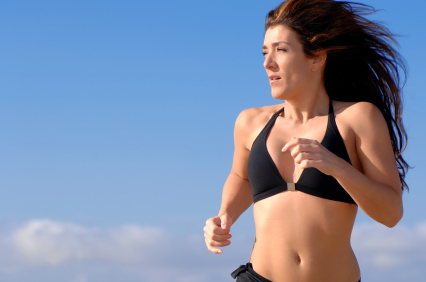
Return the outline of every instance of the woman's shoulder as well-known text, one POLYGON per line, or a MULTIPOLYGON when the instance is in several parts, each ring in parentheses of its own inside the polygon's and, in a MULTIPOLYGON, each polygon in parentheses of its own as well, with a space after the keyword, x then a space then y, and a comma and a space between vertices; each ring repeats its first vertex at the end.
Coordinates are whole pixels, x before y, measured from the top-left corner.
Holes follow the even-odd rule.
POLYGON ((256 137, 262 129, 276 112, 283 108, 283 104, 279 105, 275 105, 260 107, 246 109, 241 112, 237 118, 235 125, 234 133, 236 141, 242 142, 246 148, 250 148, 252 143, 256 137))
POLYGON ((243 128, 254 128, 260 125, 265 125, 276 112, 283 108, 283 104, 279 105, 272 105, 260 107, 250 108, 243 110, 238 116, 236 122, 236 127, 243 128))
POLYGON ((373 104, 369 102, 364 101, 360 102, 350 102, 334 101, 333 104, 335 105, 334 108, 335 116, 340 115, 346 119, 350 120, 354 120, 362 121, 366 119, 370 120, 372 119, 380 118, 382 114, 379 108, 373 104))
POLYGON ((386 122, 383 115, 378 107, 373 104, 369 102, 364 101, 360 102, 350 102, 334 101, 333 104, 335 105, 334 110, 336 118, 342 121, 349 126, 350 126, 352 130, 357 131, 364 130, 368 128, 372 129, 377 128, 387 128, 386 122))

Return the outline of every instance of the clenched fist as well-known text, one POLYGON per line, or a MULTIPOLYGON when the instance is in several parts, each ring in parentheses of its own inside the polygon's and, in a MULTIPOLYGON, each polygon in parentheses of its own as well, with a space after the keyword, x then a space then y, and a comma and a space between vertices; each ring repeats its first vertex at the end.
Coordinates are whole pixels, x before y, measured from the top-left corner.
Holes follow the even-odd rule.
POLYGON ((221 254, 223 251, 217 247, 224 247, 230 245, 230 241, 229 239, 233 236, 228 232, 230 232, 230 228, 233 223, 231 217, 225 214, 220 216, 213 217, 207 220, 204 229, 204 233, 206 245, 208 250, 216 254, 221 254))

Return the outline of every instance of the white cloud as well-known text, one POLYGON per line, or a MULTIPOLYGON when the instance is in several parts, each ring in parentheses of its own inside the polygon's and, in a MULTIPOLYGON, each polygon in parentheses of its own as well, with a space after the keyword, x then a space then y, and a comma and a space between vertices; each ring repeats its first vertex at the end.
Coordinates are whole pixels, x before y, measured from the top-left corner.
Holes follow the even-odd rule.
MULTIPOLYGON (((40 272, 53 270, 68 273, 64 281, 79 282, 102 281, 109 282, 117 279, 106 273, 115 273, 116 277, 126 276, 126 281, 163 282, 173 281, 182 282, 196 282, 229 281, 229 273, 240 265, 248 262, 253 241, 253 236, 234 236, 231 245, 225 249, 223 255, 213 255, 206 250, 202 233, 183 236, 174 235, 162 228, 131 225, 108 229, 89 228, 70 223, 46 220, 32 220, 5 233, 0 242, 0 281, 4 272, 13 269, 12 273, 29 273, 36 270, 40 272), (103 273, 102 279, 98 276, 103 273)), ((363 281, 387 282, 420 281, 426 276, 424 268, 426 264, 426 221, 411 228, 400 226, 390 229, 377 224, 365 224, 355 226, 352 238, 352 244, 361 267, 363 281)))
MULTIPOLYGON (((67 274, 67 278, 62 281, 83 282, 92 281, 92 276, 110 272, 130 276, 126 281, 161 282, 199 282, 220 281, 224 278, 230 278, 229 273, 241 263, 248 259, 252 238, 247 241, 245 237, 235 236, 241 240, 219 257, 208 252, 205 247, 202 231, 195 235, 181 236, 173 235, 162 228, 131 225, 108 229, 89 228, 70 223, 60 222, 44 219, 42 220, 32 220, 7 232, 0 242, 0 282, 4 273, 29 273, 33 271, 40 272, 62 271, 67 274), (235 259, 242 253, 246 255, 244 259, 235 259), (77 273, 70 274, 71 269, 76 269, 77 273), (81 276, 82 271, 87 274, 81 276)), ((113 275, 94 279, 94 281, 116 281, 113 275)))
POLYGON ((386 253, 380 253, 373 256, 373 264, 379 267, 394 267, 399 265, 403 263, 404 261, 400 258, 396 256, 391 255, 386 253))
POLYGON ((361 269, 362 277, 366 277, 371 281, 423 281, 426 276, 426 271, 424 266, 426 265, 426 222, 422 222, 411 228, 402 225, 398 225, 391 229, 377 223, 371 224, 364 224, 355 226, 352 237, 352 245, 359 262, 361 269))
POLYGON ((92 229, 83 227, 69 223, 61 223, 48 220, 32 220, 11 233, 10 237, 10 241, 22 262, 33 266, 58 265, 74 260, 85 260, 94 259, 120 263, 140 263, 148 259, 152 254, 152 249, 156 247, 159 249, 166 239, 165 231, 158 228, 142 227, 134 225, 130 225, 108 230, 92 229))
POLYGON ((391 229, 378 224, 367 224, 356 226, 353 233, 352 240, 352 244, 355 252, 361 256, 363 261, 366 261, 374 266, 379 268, 384 267, 402 267, 410 263, 416 258, 426 263, 426 234, 426 223, 421 223, 413 228, 409 228, 402 226, 397 226, 391 229))

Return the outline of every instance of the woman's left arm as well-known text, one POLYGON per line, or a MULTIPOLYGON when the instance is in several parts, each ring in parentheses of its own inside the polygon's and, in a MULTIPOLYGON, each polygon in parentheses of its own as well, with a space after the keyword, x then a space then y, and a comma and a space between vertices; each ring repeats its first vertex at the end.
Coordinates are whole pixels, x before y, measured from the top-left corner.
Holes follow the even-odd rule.
POLYGON ((289 150, 297 163, 303 168, 310 167, 315 167, 324 173, 333 176, 349 194, 363 211, 370 217, 388 227, 393 227, 399 222, 403 215, 402 192, 399 175, 386 121, 378 108, 368 102, 360 102, 351 106, 346 118, 355 136, 355 143, 356 151, 362 167, 362 172, 329 151, 315 140, 295 138, 286 144, 282 151, 289 150))

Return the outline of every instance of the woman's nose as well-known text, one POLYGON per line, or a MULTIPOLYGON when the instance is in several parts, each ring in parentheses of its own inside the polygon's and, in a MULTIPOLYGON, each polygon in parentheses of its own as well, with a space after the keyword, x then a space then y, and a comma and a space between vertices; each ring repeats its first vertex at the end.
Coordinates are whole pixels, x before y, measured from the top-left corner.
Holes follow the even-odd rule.
POLYGON ((264 64, 265 69, 271 69, 276 67, 276 63, 273 57, 269 54, 268 54, 266 55, 265 56, 265 60, 263 66, 264 64))

